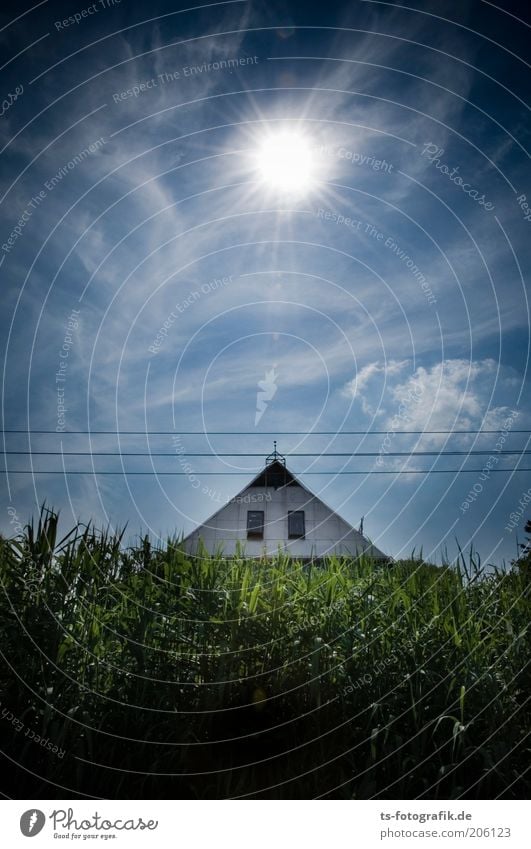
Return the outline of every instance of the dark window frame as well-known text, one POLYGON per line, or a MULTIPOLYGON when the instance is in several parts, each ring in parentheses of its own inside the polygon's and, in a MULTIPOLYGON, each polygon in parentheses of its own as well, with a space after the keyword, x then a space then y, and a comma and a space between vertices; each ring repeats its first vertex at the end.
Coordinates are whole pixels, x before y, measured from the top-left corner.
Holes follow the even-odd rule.
POLYGON ((265 512, 262 510, 247 510, 247 539, 264 539, 264 528, 265 512), (251 515, 256 516, 260 516, 260 525, 259 525, 251 520, 251 515))
POLYGON ((288 539, 305 539, 305 511, 301 510, 295 510, 293 511, 288 511, 288 539), (297 531, 292 528, 292 522, 295 515, 303 518, 298 520, 302 522, 302 532, 297 531))

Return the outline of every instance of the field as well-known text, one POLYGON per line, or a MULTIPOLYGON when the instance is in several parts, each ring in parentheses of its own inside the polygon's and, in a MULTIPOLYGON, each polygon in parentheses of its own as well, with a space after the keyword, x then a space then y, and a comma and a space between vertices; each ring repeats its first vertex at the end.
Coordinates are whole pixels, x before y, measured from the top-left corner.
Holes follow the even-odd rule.
POLYGON ((157 549, 144 537, 135 548, 125 548, 120 537, 77 526, 64 540, 57 540, 57 515, 47 511, 16 540, 0 540, 1 616, 1 737, 7 793, 14 798, 373 798, 523 798, 530 791, 524 776, 530 755, 525 746, 528 643, 525 630, 529 616, 526 572, 517 568, 483 570, 476 554, 463 555, 457 563, 437 567, 417 557, 388 566, 334 559, 320 565, 304 566, 281 556, 274 562, 185 556, 176 539, 157 549))

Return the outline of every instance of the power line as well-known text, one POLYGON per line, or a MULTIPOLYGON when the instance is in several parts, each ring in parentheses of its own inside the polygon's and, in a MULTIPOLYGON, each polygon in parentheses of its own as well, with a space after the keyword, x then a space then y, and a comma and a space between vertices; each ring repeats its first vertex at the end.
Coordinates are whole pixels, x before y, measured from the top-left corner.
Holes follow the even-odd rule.
MULTIPOLYGON (((5 455, 30 456, 80 456, 145 457, 173 457, 177 459, 181 457, 209 458, 224 457, 263 457, 263 452, 256 453, 242 452, 205 452, 201 453, 189 452, 133 452, 107 451, 24 451, 9 450, 0 452, 5 455)), ((496 451, 492 450, 448 451, 362 452, 299 452, 291 453, 288 457, 378 457, 384 455, 388 457, 433 456, 439 457, 454 456, 487 456, 492 454, 501 455, 514 455, 521 456, 531 454, 531 450, 517 449, 496 451)))
MULTIPOLYGON (((45 434, 58 436, 77 435, 138 435, 143 436, 158 435, 181 436, 189 435, 212 436, 266 436, 305 435, 310 436, 325 435, 329 436, 358 435, 368 436, 375 435, 385 435, 392 432, 396 435, 435 435, 484 434, 499 434, 502 428, 494 430, 473 429, 461 430, 412 430, 392 431, 388 430, 366 431, 275 431, 268 432, 260 431, 152 431, 145 430, 141 431, 111 430, 75 430, 65 431, 30 429, 1 429, 2 434, 45 434)), ((531 430, 525 429, 514 429, 509 432, 530 434, 531 430)))
MULTIPOLYGON (((444 469, 406 470, 358 470, 352 471, 348 470, 332 471, 308 471, 294 472, 297 476, 310 475, 329 475, 333 476, 348 475, 365 475, 370 476, 374 475, 427 474, 448 474, 481 473, 485 469, 456 469, 450 470, 444 469)), ((39 474, 52 475, 115 475, 134 476, 154 475, 158 477, 165 476, 189 476, 189 472, 147 471, 129 471, 67 470, 61 471, 53 470, 49 471, 43 470, 11 470, 1 469, 0 473, 13 475, 17 474, 22 475, 28 474, 35 475, 39 474)), ((196 478, 210 476, 239 476, 248 475, 253 470, 244 470, 240 472, 213 472, 199 471, 192 473, 196 478)), ((518 467, 509 469, 490 469, 489 473, 531 472, 531 468, 523 468, 518 467)))

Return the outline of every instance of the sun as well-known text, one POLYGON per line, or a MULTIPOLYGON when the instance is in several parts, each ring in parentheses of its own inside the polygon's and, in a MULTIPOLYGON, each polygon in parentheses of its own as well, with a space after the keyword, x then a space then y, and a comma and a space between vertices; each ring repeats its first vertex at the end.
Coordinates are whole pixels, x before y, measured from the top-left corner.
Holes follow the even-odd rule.
POLYGON ((264 184, 277 191, 281 192, 301 194, 310 190, 314 184, 316 175, 315 157, 309 140, 300 132, 285 130, 269 135, 259 146, 256 156, 256 164, 259 177, 264 184))

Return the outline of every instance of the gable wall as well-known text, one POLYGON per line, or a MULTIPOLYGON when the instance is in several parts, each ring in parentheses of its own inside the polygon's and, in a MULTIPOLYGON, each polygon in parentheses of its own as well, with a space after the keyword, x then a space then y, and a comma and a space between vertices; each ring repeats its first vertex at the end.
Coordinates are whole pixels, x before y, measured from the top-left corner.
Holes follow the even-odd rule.
MULTIPOLYGON (((184 540, 186 549, 192 553, 196 550, 200 538, 211 553, 221 547, 227 556, 235 554, 238 539, 243 545, 248 556, 257 557, 264 554, 275 555, 281 549, 299 557, 318 557, 333 553, 342 554, 357 554, 367 548, 368 542, 346 522, 301 486, 288 486, 277 489, 250 486, 184 540), (247 540, 247 510, 264 510, 264 540, 247 540), (306 538, 302 540, 288 540, 288 510, 304 510, 306 538)), ((374 549, 376 556, 385 556, 374 549)))

